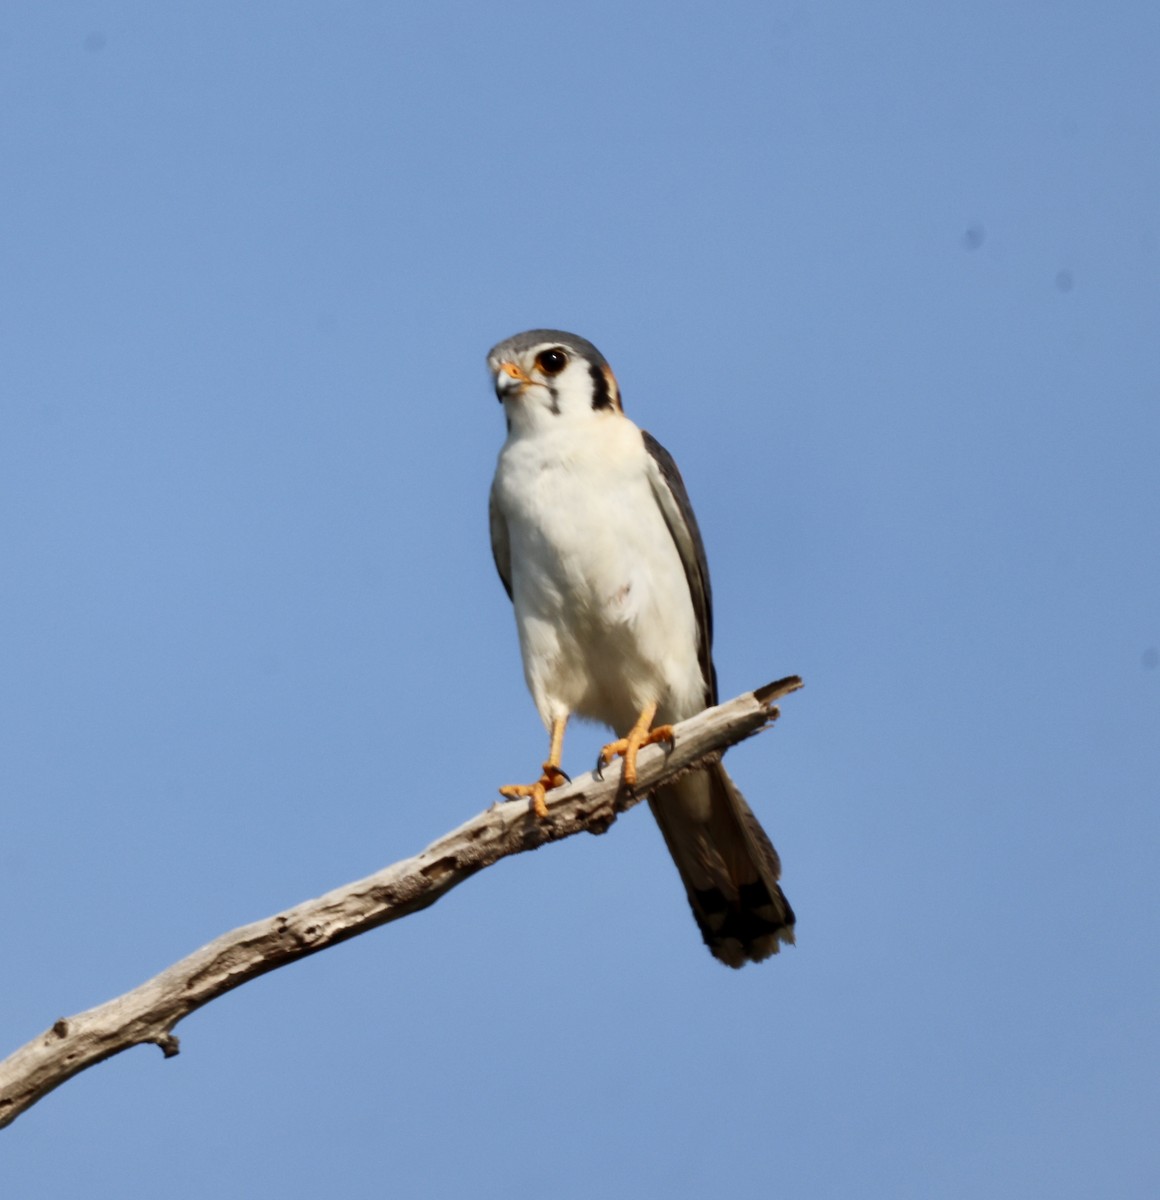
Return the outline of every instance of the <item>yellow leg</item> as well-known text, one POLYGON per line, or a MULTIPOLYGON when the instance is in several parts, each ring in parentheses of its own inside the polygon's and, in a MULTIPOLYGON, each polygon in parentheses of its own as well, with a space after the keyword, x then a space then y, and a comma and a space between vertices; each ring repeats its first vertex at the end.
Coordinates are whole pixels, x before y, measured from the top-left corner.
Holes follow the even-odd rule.
POLYGON ((547 791, 560 786, 569 781, 568 776, 560 768, 563 738, 567 720, 567 716, 553 720, 551 727, 549 756, 542 766, 543 775, 536 783, 529 785, 509 785, 501 787, 499 791, 506 799, 531 798, 533 812, 538 819, 544 819, 548 814, 545 796, 547 791))
POLYGON ((550 735, 550 748, 548 760, 544 765, 545 771, 551 770, 559 772, 562 756, 562 747, 565 729, 567 722, 567 716, 553 720, 550 735))
POLYGON ((650 728, 657 709, 656 701, 644 707, 635 723, 626 736, 603 747, 600 758, 601 765, 607 766, 617 755, 624 758, 622 783, 627 787, 634 787, 637 781, 636 759, 638 751, 644 746, 661 741, 673 741, 673 727, 668 724, 650 728))

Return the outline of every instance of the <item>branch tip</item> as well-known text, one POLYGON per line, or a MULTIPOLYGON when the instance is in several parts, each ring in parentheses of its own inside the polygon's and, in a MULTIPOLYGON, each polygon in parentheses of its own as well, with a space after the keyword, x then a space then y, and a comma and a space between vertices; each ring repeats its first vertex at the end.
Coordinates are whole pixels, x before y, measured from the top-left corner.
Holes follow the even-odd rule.
POLYGON ((770 683, 754 690, 753 694, 758 703, 766 707, 772 707, 774 702, 782 697, 800 689, 805 685, 800 676, 792 675, 770 683))

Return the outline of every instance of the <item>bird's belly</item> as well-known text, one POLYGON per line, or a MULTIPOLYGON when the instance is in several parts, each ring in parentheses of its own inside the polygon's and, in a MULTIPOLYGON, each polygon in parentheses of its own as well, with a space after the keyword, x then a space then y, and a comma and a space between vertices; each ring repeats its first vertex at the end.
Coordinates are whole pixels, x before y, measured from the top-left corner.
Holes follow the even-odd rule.
POLYGON ((696 621, 681 559, 647 482, 610 478, 594 489, 591 479, 577 480, 567 471, 541 471, 516 503, 505 505, 512 550, 513 597, 528 684, 546 721, 562 709, 626 730, 646 704, 657 701, 666 720, 688 715, 704 705, 704 687, 698 658, 696 621))

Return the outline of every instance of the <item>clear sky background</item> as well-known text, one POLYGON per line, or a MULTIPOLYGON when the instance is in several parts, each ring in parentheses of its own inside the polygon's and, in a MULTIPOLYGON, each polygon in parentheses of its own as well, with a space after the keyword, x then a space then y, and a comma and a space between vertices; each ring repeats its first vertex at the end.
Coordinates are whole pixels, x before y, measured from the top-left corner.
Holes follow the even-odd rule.
MULTIPOLYGON (((180 1058, 142 1047, 75 1078, 0 1134, 0 1193, 8 1200, 104 1197, 1154 1197, 1160 1177, 1157 886, 1160 788, 1160 11, 1154 3, 470 3, 11 3, 0 11, 0 1050, 134 986, 216 935, 404 858, 493 802, 498 784, 530 780, 547 743, 522 679, 511 611, 489 557, 485 500, 504 425, 482 362, 491 343, 529 326, 562 326, 594 340, 617 370, 627 408, 680 462, 709 547, 723 697, 795 671, 807 679, 777 728, 730 754, 730 767, 779 846, 799 947, 737 974, 709 958, 649 814, 487 870, 428 911, 241 988, 182 1023, 180 1058)), ((587 770, 601 731, 572 733, 564 765, 587 770)))

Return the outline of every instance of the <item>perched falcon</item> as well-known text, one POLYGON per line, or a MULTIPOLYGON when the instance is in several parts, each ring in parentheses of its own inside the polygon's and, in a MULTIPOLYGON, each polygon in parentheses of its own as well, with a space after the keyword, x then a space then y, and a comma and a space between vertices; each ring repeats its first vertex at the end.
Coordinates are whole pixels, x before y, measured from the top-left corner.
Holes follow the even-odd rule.
MULTIPOLYGON (((624 756, 623 781, 630 788, 636 781, 635 755, 642 745, 671 738, 671 725, 718 702, 711 652, 712 613, 709 575, 699 530, 675 462, 659 443, 624 415, 614 374, 596 347, 579 336, 555 330, 532 330, 493 347, 487 358, 508 425, 490 496, 491 542, 498 573, 513 602, 527 684, 550 735, 550 754, 537 783, 501 788, 506 797, 530 796, 537 815, 546 815, 545 792, 567 780, 560 767, 564 727, 572 713, 610 725, 619 739, 604 748, 602 762, 624 756)), ((772 843, 720 763, 658 790, 649 802, 681 877, 704 940, 715 957, 732 967, 763 960, 794 940, 794 913, 779 886, 780 862, 772 843)))

